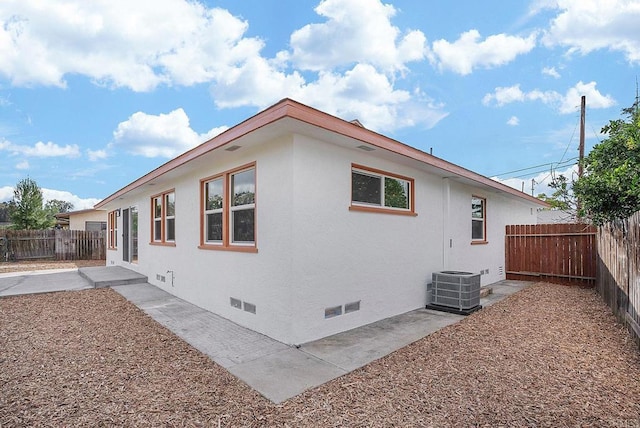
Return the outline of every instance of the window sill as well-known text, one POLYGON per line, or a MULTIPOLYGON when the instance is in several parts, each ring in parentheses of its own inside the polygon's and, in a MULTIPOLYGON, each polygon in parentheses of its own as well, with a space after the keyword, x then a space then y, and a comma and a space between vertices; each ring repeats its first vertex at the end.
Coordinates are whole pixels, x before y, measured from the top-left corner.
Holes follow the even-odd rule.
POLYGON ((375 207, 369 207, 356 205, 352 205, 348 207, 350 211, 354 211, 375 213, 397 215, 414 217, 418 215, 417 213, 410 211, 405 211, 388 209, 375 207))
POLYGON ((172 247, 176 247, 176 244, 173 242, 150 242, 149 245, 158 246, 172 247))
POLYGON ((484 240, 480 240, 476 241, 472 241, 471 244, 472 245, 485 245, 489 243, 488 241, 484 240))
POLYGON ((107 250, 110 251, 117 251, 117 247, 108 247, 107 250))
POLYGON ((226 251, 236 252, 251 253, 257 253, 258 251, 257 247, 253 246, 226 246, 208 245, 199 245, 198 248, 203 250, 226 251))

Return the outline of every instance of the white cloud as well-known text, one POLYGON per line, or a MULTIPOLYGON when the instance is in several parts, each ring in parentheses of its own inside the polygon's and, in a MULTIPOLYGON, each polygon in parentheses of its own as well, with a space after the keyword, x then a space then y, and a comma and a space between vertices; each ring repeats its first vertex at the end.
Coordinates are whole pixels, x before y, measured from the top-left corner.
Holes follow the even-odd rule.
POLYGON ((291 51, 280 51, 272 61, 256 56, 213 83, 211 93, 217 106, 221 108, 252 106, 263 108, 285 97, 293 98, 343 118, 359 118, 368 128, 379 131, 389 131, 408 126, 421 125, 430 128, 447 115, 443 105, 436 102, 420 91, 409 92, 395 88, 396 80, 402 77, 407 62, 425 59, 426 50, 424 34, 410 30, 401 37, 400 30, 391 24, 390 19, 396 12, 392 6, 369 0, 325 0, 316 9, 316 13, 328 19, 324 23, 308 25, 294 32, 291 37, 291 51), (317 79, 308 81, 295 70, 289 73, 285 71, 289 66, 318 71, 317 79))
POLYGON ((532 34, 527 37, 512 36, 504 34, 492 35, 481 41, 481 35, 477 30, 473 29, 460 35, 459 39, 452 43, 443 39, 433 42, 432 48, 433 54, 431 60, 442 70, 449 70, 462 75, 469 75, 476 67, 491 68, 506 64, 514 60, 518 55, 530 52, 536 46, 536 35, 532 34))
POLYGON ((4 187, 0 187, 0 202, 8 201, 12 200, 12 199, 14 195, 14 188, 10 186, 2 186, 4 187))
POLYGON ((608 108, 614 106, 617 102, 609 95, 602 95, 596 88, 596 82, 593 81, 585 84, 580 80, 574 87, 569 89, 564 97, 560 108, 560 112, 565 114, 574 112, 580 108, 581 100, 581 96, 585 95, 587 104, 590 109, 608 108))
POLYGON ((538 100, 546 104, 556 103, 560 100, 561 95, 554 91, 548 91, 544 92, 537 89, 529 92, 524 92, 520 89, 520 85, 518 84, 508 87, 497 87, 493 93, 489 93, 484 96, 482 102, 486 105, 492 105, 503 106, 515 102, 534 101, 538 100))
POLYGON ((42 143, 44 142, 38 142, 33 146, 20 145, 12 143, 7 140, 2 140, 0 143, 0 151, 3 150, 10 152, 15 155, 19 154, 30 157, 62 157, 75 158, 81 155, 78 145, 70 145, 60 146, 52 142, 42 143))
POLYGON ((29 169, 30 166, 28 161, 24 160, 25 161, 22 161, 17 164, 16 165, 16 169, 20 170, 24 170, 29 169))
POLYGON ((275 68, 273 64, 263 58, 256 57, 248 61, 241 67, 235 69, 214 83, 211 88, 211 93, 217 106, 221 108, 227 108, 245 106, 249 105, 264 108, 284 97, 299 99, 306 83, 303 77, 297 72, 287 74, 275 68))
POLYGON ((383 129, 394 129, 421 124, 429 128, 447 115, 442 106, 434 102, 424 95, 419 93, 412 97, 409 92, 395 89, 385 74, 377 72, 373 66, 360 64, 342 75, 331 73, 321 73, 318 81, 306 86, 301 96, 301 101, 312 102, 315 107, 348 120, 359 119, 365 127, 376 130, 383 129))
POLYGON ((106 159, 108 156, 107 150, 103 149, 95 150, 87 149, 87 155, 90 161, 94 161, 106 159))
POLYGON ((550 76, 557 79, 561 77, 559 73, 555 68, 556 67, 545 67, 542 69, 542 73, 546 75, 550 76))
POLYGON ((55 199, 65 201, 72 203, 74 207, 73 210, 79 210, 92 208, 101 199, 93 198, 82 198, 68 191, 63 191, 51 189, 41 188, 43 196, 43 202, 46 203, 47 201, 55 199))
MULTIPOLYGON (((316 106, 333 104, 329 97, 347 92, 346 83, 356 85, 352 91, 363 94, 360 108, 350 99, 351 106, 334 110, 356 113, 374 129, 389 130, 416 123, 431 126, 447 113, 427 96, 416 97, 395 87, 397 79, 403 77, 408 62, 425 60, 428 50, 426 38, 420 31, 395 27, 390 20, 398 13, 393 6, 377 0, 324 0, 314 9, 325 22, 304 26, 291 34, 289 50, 280 52, 271 60, 260 55, 265 42, 258 38, 246 36, 248 23, 223 9, 207 7, 200 3, 177 0, 159 0, 155 2, 133 2, 122 0, 92 4, 79 0, 63 0, 43 3, 37 0, 8 0, 0 3, 0 76, 4 75, 15 85, 53 85, 64 87, 66 75, 75 74, 84 75, 100 85, 129 88, 135 91, 151 91, 159 85, 190 85, 210 82, 212 98, 219 108, 250 106, 263 108, 285 97, 299 99, 316 106), (317 79, 306 81, 298 70, 318 70, 317 79), (318 88, 326 88, 328 80, 337 83, 339 88, 319 93, 318 88), (355 75, 365 76, 366 82, 355 82, 355 75), (423 120, 414 112, 416 108, 425 114, 423 120), (377 105, 368 105, 373 99, 377 105)), ((155 134, 156 142, 163 141, 158 150, 140 144, 134 147, 146 155, 166 155, 189 145, 185 141, 174 143, 155 134)), ((86 152, 91 160, 102 158, 107 153, 98 150, 86 152)))
POLYGON ((518 126, 519 124, 519 118, 515 116, 511 116, 506 123, 511 126, 518 126))
POLYGON ((520 88, 519 84, 508 87, 497 87, 493 93, 489 93, 484 96, 482 101, 484 105, 490 105, 503 106, 512 102, 540 101, 545 104, 550 105, 558 109, 561 114, 568 114, 574 112, 579 109, 582 95, 586 95, 588 105, 590 109, 608 108, 616 104, 615 100, 610 95, 602 95, 596 88, 596 82, 590 82, 586 84, 580 81, 563 95, 555 91, 542 91, 535 89, 529 92, 523 92, 520 88))
MULTIPOLYGON (((324 0, 315 9, 322 22, 304 26, 291 34, 289 50, 278 52, 273 59, 262 56, 263 40, 246 36, 249 23, 221 8, 209 8, 201 3, 178 0, 138 1, 116 0, 91 4, 81 0, 62 0, 44 3, 38 0, 4 0, 0 5, 0 77, 4 76, 15 85, 29 86, 42 85, 66 86, 66 77, 72 74, 86 76, 98 85, 129 88, 134 91, 150 91, 161 85, 191 85, 208 82, 214 103, 220 108, 251 106, 263 108, 285 97, 297 99, 317 107, 334 106, 333 114, 357 115, 374 130, 385 131, 418 124, 430 127, 447 114, 442 106, 425 94, 397 89, 397 83, 406 76, 408 63, 425 60, 428 53, 427 39, 421 31, 395 27, 391 20, 398 12, 394 7, 379 0, 324 0), (347 98, 347 93, 358 94, 361 102, 347 98), (318 71, 304 78, 300 70, 318 71)), ((175 134, 164 136, 143 124, 151 117, 133 116, 116 131, 115 145, 127 140, 135 152, 147 156, 171 156, 193 145, 193 141, 202 138, 190 129, 185 115, 176 129, 167 123, 179 119, 174 115, 161 122, 175 134)), ((497 36, 482 43, 496 49, 517 44, 506 36, 497 36)), ((109 152, 105 150, 86 151, 90 160, 103 159, 109 152)), ((501 55, 494 55, 490 64, 501 61, 501 55)))
MULTIPOLYGON (((82 198, 68 191, 64 191, 42 188, 41 189, 43 196, 43 202, 46 203, 47 201, 55 199, 69 202, 74 205, 74 210, 79 210, 92 208, 101 199, 93 198, 82 198)), ((14 193, 14 187, 10 186, 0 187, 0 202, 9 201, 13 199, 14 193)))
POLYGON ((151 115, 141 112, 134 113, 128 120, 120 123, 114 133, 113 145, 122 148, 131 153, 148 157, 162 157, 171 158, 201 143, 227 129, 226 127, 215 128, 203 134, 199 134, 190 127, 189 119, 183 109, 179 108, 167 114, 151 115))
POLYGON ((421 31, 414 30, 401 34, 401 30, 393 25, 390 20, 396 13, 395 7, 377 0, 324 0, 315 9, 317 14, 327 19, 325 23, 309 24, 293 32, 290 38, 292 52, 283 54, 296 66, 305 69, 318 71, 360 63, 368 63, 387 71, 404 70, 406 62, 424 60, 427 51, 426 38, 421 31))
POLYGON ((65 76, 69 74, 86 75, 97 83, 129 88, 135 91, 148 91, 163 83, 189 85, 216 79, 258 53, 263 44, 259 39, 243 37, 248 24, 225 10, 217 8, 207 8, 200 3, 177 0, 140 1, 116 0, 106 2, 90 3, 80 0, 63 0, 44 3, 38 0, 4 0, 0 5, 0 69, 15 85, 45 85, 66 86, 65 76))
POLYGON ((604 49, 622 52, 630 63, 640 63, 640 32, 637 27, 640 20, 640 5, 639 1, 621 0, 557 0, 554 5, 545 4, 546 8, 559 10, 558 14, 550 23, 549 28, 541 39, 546 46, 554 46, 558 45, 568 47, 569 53, 578 52, 582 54, 587 54, 595 50, 604 49))

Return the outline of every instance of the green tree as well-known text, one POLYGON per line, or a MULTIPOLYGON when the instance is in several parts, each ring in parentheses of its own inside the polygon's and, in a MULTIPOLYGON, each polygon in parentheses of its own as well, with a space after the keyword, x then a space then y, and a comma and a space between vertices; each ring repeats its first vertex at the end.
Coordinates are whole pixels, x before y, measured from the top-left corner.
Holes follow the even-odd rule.
POLYGON ((583 161, 584 175, 573 184, 573 191, 581 204, 580 215, 589 217, 595 224, 600 225, 606 222, 621 219, 625 219, 640 209, 640 109, 639 100, 637 97, 635 103, 629 108, 622 109, 622 113, 627 116, 627 120, 620 119, 612 120, 601 131, 608 134, 607 138, 595 146, 583 161))
POLYGON ((9 208, 10 210, 10 203, 8 202, 0 202, 0 223, 9 223, 10 221, 9 208))
POLYGON ((44 209, 49 219, 55 224, 57 221, 56 214, 61 213, 65 213, 71 211, 74 207, 72 203, 65 201, 54 199, 45 202, 44 209))
POLYGON ((570 181, 562 174, 552 178, 552 182, 548 186, 555 190, 549 197, 544 193, 539 194, 537 198, 549 203, 552 209, 570 212, 575 209, 575 199, 571 191, 570 181))
POLYGON ((29 178, 26 178, 17 183, 11 203, 10 214, 14 229, 22 230, 29 229, 45 229, 53 226, 54 223, 43 206, 43 198, 41 190, 35 181, 29 178))
POLYGON ((74 207, 72 203, 65 201, 54 199, 47 201, 44 208, 49 212, 54 215, 60 213, 66 213, 72 211, 74 207))

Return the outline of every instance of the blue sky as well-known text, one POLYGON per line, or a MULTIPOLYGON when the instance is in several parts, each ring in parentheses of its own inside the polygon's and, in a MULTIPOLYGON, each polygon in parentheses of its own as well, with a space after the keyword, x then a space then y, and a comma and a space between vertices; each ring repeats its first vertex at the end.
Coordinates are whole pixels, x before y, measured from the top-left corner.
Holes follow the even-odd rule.
POLYGON ((83 210, 154 168, 287 96, 347 120, 358 119, 367 127, 462 166, 530 192, 533 178, 535 194, 546 192, 551 168, 569 175, 578 153, 580 96, 587 96, 586 151, 605 137, 599 129, 633 103, 640 66, 640 1, 615 0, 461 1, 365 0, 230 0, 191 2, 176 0, 86 2, 82 0, 2 0, 0 10, 0 201, 12 199, 14 185, 26 176, 36 180, 47 199, 64 199, 83 210))

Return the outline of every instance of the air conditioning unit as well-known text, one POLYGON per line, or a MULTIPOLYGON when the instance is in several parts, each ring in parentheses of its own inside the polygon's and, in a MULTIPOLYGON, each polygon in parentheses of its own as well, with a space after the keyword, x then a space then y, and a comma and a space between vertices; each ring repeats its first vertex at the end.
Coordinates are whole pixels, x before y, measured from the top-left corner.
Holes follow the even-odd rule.
POLYGON ((433 309, 458 314, 467 315, 480 309, 480 283, 481 285, 480 275, 469 272, 457 271, 442 271, 432 273, 432 281, 429 301, 426 306, 427 309, 433 309))

